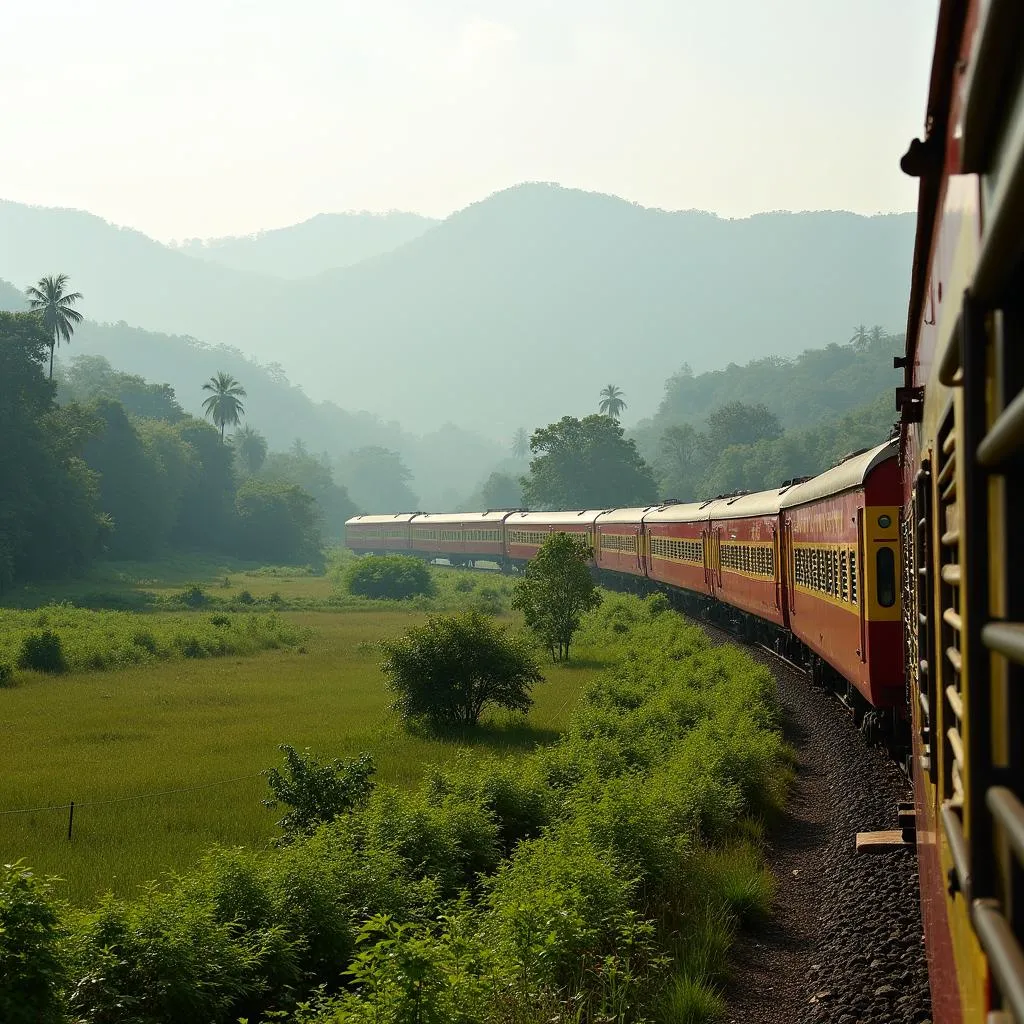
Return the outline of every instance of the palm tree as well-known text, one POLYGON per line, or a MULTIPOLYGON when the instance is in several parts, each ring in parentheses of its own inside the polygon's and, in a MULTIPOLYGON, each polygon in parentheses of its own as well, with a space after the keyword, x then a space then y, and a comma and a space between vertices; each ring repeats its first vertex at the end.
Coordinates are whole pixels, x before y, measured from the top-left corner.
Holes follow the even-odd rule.
POLYGON ((863 351, 867 346, 869 339, 869 333, 865 325, 861 324, 856 327, 853 334, 848 343, 858 351, 863 351))
POLYGON ((52 381, 54 350, 62 341, 69 344, 75 327, 83 318, 81 313, 73 308, 74 304, 83 297, 79 292, 68 293, 64 291, 68 280, 68 275, 60 274, 56 276, 47 276, 40 279, 35 286, 29 287, 26 292, 31 310, 38 311, 41 315, 44 326, 50 336, 50 354, 49 377, 52 381))
POLYGON ((248 424, 233 433, 233 445, 237 455, 251 475, 258 473, 266 458, 268 449, 267 441, 262 434, 248 424))
POLYGON ((525 459, 529 452, 529 436, 524 428, 520 427, 514 434, 511 447, 513 456, 517 459, 525 459))
POLYGON ((244 414, 244 406, 240 399, 246 396, 246 391, 235 378, 225 372, 219 372, 203 385, 202 390, 211 392, 210 396, 203 401, 203 412, 220 428, 222 442, 226 425, 237 425, 244 414))
POLYGON ((610 384, 601 390, 599 412, 608 416, 614 420, 618 420, 620 413, 628 406, 623 398, 624 392, 615 385, 610 384))

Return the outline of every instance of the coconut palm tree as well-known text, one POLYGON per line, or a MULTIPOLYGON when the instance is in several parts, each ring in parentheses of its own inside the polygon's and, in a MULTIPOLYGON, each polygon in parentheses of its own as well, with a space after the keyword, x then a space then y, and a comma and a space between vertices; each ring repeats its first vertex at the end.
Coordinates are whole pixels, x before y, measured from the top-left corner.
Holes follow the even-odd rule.
POLYGON ((211 392, 210 396, 203 401, 203 412, 220 428, 222 442, 226 425, 237 425, 244 414, 244 406, 240 399, 246 397, 246 391, 235 378, 225 372, 219 372, 203 385, 202 390, 211 392))
POLYGON ((63 341, 69 343, 74 332, 74 328, 83 318, 81 313, 73 308, 74 304, 83 297, 80 293, 64 291, 68 281, 68 275, 60 274, 56 276, 45 276, 38 281, 36 286, 29 287, 26 292, 31 310, 39 312, 46 330, 50 336, 50 354, 49 377, 52 381, 54 350, 63 341))
POLYGON ((261 433, 249 425, 245 426, 234 432, 232 441, 236 454, 251 475, 258 473, 266 458, 268 449, 267 441, 261 433))
POLYGON ((600 397, 599 412, 608 416, 614 420, 618 420, 620 413, 628 406, 623 398, 624 392, 612 383, 601 390, 600 397))
POLYGON ((529 452, 529 436, 524 428, 520 427, 514 434, 511 447, 512 453, 515 458, 520 460, 525 459, 529 452))
POLYGON ((864 324, 860 324, 855 329, 853 334, 848 343, 852 345, 855 350, 862 351, 867 347, 869 340, 869 333, 864 324))

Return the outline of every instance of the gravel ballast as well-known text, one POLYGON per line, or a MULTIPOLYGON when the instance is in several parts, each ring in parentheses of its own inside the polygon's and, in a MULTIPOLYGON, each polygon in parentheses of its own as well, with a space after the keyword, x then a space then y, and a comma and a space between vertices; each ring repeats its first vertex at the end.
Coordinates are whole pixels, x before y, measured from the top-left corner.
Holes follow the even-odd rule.
POLYGON ((909 784, 882 748, 868 747, 839 703, 829 694, 813 688, 806 678, 755 647, 748 650, 777 676, 787 736, 797 755, 796 776, 787 815, 773 831, 768 859, 779 884, 774 916, 756 931, 742 936, 737 945, 725 1019, 736 1024, 884 1024, 923 1024, 930 1021, 930 1000, 920 912, 916 855, 912 847, 857 854, 856 833, 897 828, 897 804, 910 799, 909 784))

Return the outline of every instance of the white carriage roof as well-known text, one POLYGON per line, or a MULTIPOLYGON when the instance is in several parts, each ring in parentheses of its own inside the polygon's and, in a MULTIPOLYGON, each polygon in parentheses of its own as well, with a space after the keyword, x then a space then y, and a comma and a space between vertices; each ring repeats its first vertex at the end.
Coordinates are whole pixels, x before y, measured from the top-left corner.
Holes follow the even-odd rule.
POLYGON ((880 465, 897 455, 897 440, 893 439, 876 447, 848 458, 837 466, 803 483, 790 488, 782 497, 781 508, 788 508, 848 491, 863 484, 870 473, 880 465))
POLYGON ((506 521, 509 526, 533 526, 537 527, 548 525, 560 526, 575 525, 590 525, 607 510, 578 510, 580 511, 538 512, 516 512, 511 514, 506 521))
POLYGON ((690 502, 686 503, 675 503, 653 507, 644 516, 644 523, 699 522, 707 521, 709 502, 690 502))
POLYGON ((608 524, 630 524, 639 526, 647 512, 651 511, 656 506, 645 506, 613 509, 599 515, 597 522, 598 528, 608 524))
POLYGON ((510 513, 506 511, 490 511, 486 512, 436 513, 421 513, 416 515, 413 525, 418 526, 422 525, 467 523, 472 524, 500 524, 510 513))
POLYGON ((400 524, 407 523, 415 517, 418 513, 401 513, 403 514, 385 515, 359 515, 346 520, 346 525, 370 524, 375 525, 388 523, 391 524, 398 523, 400 524))
POLYGON ((791 488, 777 488, 766 491, 753 492, 735 496, 719 498, 707 504, 706 509, 711 519, 716 520, 734 518, 744 518, 771 515, 778 515, 783 497, 791 488))

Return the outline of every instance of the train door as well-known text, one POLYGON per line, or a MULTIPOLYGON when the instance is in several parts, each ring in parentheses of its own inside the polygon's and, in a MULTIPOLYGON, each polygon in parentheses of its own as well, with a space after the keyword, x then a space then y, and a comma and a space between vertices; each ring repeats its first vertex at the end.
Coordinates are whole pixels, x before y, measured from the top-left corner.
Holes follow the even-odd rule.
POLYGON ((868 596, 867 586, 868 576, 866 569, 864 529, 864 509, 861 505, 857 510, 857 540, 858 560, 860 576, 859 601, 860 648, 858 652, 861 662, 866 664, 867 656, 866 615, 868 596))
POLYGON ((716 588, 714 569, 713 536, 710 526, 702 530, 701 538, 704 575, 706 587, 709 593, 714 595, 716 588))

